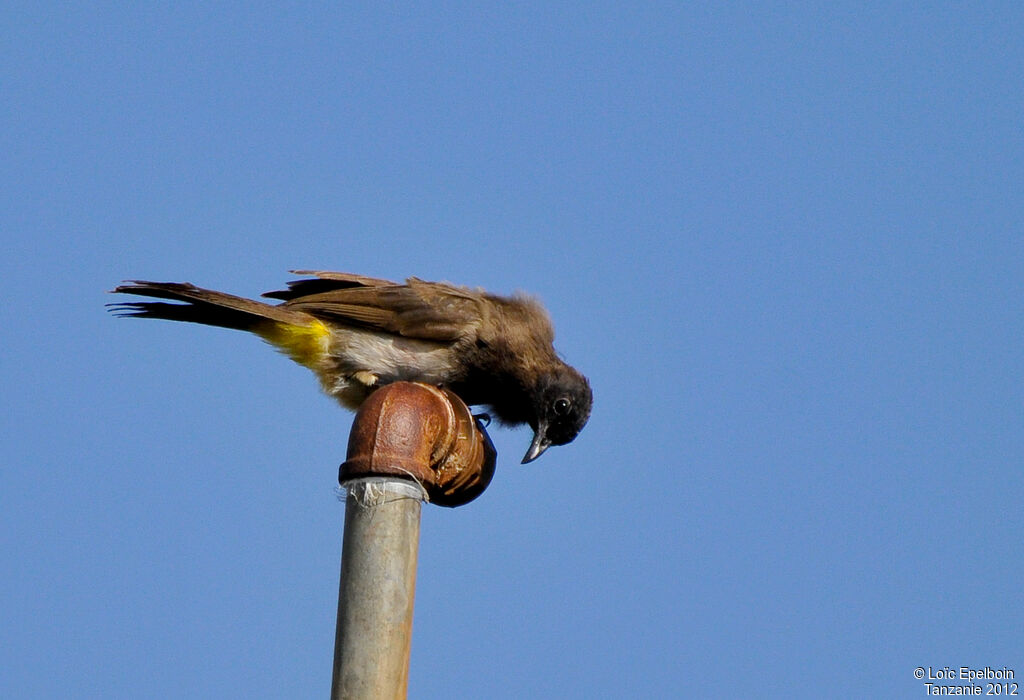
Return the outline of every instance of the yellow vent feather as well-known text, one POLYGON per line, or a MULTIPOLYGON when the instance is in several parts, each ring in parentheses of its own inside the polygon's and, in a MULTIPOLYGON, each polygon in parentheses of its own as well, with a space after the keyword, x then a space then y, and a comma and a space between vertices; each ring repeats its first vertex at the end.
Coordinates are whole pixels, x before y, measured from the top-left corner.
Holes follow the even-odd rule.
POLYGON ((328 350, 330 331, 325 324, 317 320, 302 326, 268 320, 253 329, 259 336, 298 363, 311 369, 316 369, 328 350))

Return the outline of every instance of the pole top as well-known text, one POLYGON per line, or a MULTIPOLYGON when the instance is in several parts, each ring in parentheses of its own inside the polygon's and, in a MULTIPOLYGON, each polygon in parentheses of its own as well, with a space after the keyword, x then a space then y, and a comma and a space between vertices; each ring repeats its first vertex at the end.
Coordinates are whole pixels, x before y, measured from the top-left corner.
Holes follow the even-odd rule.
POLYGON ((454 507, 469 502, 481 494, 491 481, 495 470, 496 452, 480 420, 472 415, 465 403, 451 391, 422 383, 395 382, 377 389, 363 403, 356 415, 349 437, 347 456, 339 471, 339 482, 344 486, 349 480, 371 476, 386 476, 410 479, 419 483, 433 504, 454 507))

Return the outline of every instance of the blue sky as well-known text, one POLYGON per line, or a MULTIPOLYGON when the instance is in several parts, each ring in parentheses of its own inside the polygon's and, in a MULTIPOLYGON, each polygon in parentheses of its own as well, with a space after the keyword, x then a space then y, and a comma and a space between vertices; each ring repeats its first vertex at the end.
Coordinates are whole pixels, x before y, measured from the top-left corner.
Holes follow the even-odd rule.
POLYGON ((580 439, 522 467, 528 431, 493 430, 500 466, 489 491, 463 509, 424 509, 409 696, 414 697, 923 697, 915 667, 1009 667, 1024 675, 1022 341, 1024 334, 1024 82, 1024 11, 1018 3, 438 3, 429 7, 388 4, 96 3, 84 6, 13 2, 0 9, 0 230, 4 279, 0 499, 0 689, 3 697, 323 697, 329 693, 343 510, 334 486, 352 417, 319 393, 314 378, 249 336, 224 330, 109 318, 105 291, 127 278, 187 281, 248 296, 279 287, 293 268, 336 269, 395 279, 411 275, 540 296, 555 317, 558 350, 592 379, 596 410, 580 439))

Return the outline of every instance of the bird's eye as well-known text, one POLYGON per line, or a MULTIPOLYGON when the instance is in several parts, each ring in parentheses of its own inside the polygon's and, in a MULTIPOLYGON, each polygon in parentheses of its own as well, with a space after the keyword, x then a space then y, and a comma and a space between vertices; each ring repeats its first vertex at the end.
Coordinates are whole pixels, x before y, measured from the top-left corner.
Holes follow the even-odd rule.
POLYGON ((562 397, 556 400, 553 405, 554 412, 559 415, 565 415, 569 410, 571 405, 571 401, 567 398, 562 397))

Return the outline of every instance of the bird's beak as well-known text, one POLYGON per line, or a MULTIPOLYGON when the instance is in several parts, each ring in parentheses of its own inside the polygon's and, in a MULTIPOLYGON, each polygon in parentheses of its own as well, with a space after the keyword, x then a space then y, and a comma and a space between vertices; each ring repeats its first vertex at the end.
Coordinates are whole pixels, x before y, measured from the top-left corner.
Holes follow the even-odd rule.
POLYGON ((545 436, 545 426, 541 425, 536 431, 532 442, 522 461, 522 465, 528 463, 538 458, 552 443, 545 436))

